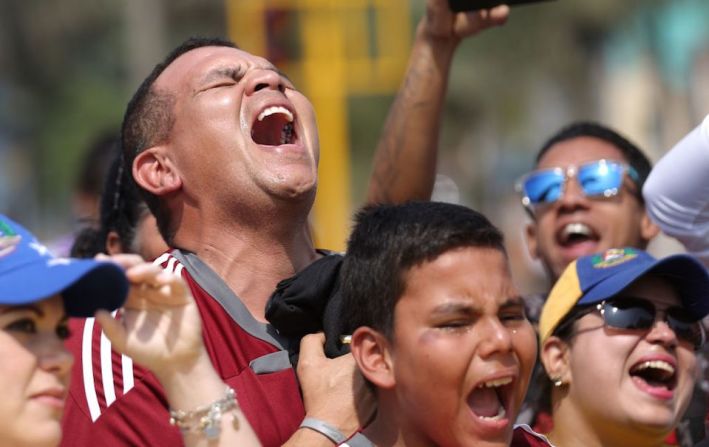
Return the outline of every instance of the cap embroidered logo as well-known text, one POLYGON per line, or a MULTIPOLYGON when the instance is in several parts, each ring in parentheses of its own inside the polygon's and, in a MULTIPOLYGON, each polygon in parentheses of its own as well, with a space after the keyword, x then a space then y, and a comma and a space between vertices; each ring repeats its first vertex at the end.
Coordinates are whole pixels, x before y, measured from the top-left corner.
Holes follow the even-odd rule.
POLYGON ((600 269, 607 268, 616 266, 635 258, 638 256, 637 252, 631 248, 621 248, 619 249, 610 249, 600 254, 594 255, 591 261, 593 268, 600 269))

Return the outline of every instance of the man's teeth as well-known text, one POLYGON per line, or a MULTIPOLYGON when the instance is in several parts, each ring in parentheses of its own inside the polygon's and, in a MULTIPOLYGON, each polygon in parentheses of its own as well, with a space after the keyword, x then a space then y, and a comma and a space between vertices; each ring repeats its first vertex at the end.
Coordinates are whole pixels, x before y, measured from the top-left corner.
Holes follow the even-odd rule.
POLYGON ((564 226, 563 233, 565 237, 574 234, 581 235, 589 237, 592 235, 592 231, 590 227, 585 224, 581 223, 571 223, 564 226))
POLYGON ((634 371, 638 371, 651 368, 657 369, 669 372, 670 374, 674 374, 675 368, 669 363, 664 361, 658 360, 653 361, 648 361, 644 362, 636 367, 634 371))
POLYGON ((478 388, 493 388, 503 386, 508 384, 512 382, 512 378, 508 377, 507 377, 505 378, 504 378, 493 380, 486 382, 483 383, 478 386, 478 388))
POLYGON ((287 109, 281 106, 272 106, 267 108, 258 115, 258 121, 263 121, 263 119, 273 114, 280 113, 286 116, 288 122, 293 122, 293 116, 291 112, 287 109))
POLYGON ((482 416, 477 416, 481 419, 494 421, 503 419, 506 415, 506 411, 504 407, 500 404, 498 411, 499 412, 495 415, 490 417, 482 416))

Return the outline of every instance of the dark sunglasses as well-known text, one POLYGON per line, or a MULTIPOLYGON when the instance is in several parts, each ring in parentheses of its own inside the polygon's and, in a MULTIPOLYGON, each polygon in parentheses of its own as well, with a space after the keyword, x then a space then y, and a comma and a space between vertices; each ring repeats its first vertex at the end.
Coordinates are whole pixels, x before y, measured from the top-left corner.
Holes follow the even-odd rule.
POLYGON ((607 327, 623 330, 649 330, 654 326, 657 313, 661 312, 669 328, 673 330, 678 339, 690 343, 695 350, 700 350, 706 339, 705 331, 700 321, 693 317, 686 308, 678 306, 670 307, 662 311, 658 311, 652 302, 644 298, 628 297, 615 298, 599 303, 595 307, 601 314, 607 327))
POLYGON ((559 167, 534 171, 523 176, 516 184, 516 189, 523 195, 522 202, 525 207, 552 203, 563 197, 565 185, 568 179, 576 177, 586 197, 607 198, 615 196, 620 192, 625 174, 638 184, 639 176, 636 170, 627 164, 609 160, 602 159, 578 166, 559 167))

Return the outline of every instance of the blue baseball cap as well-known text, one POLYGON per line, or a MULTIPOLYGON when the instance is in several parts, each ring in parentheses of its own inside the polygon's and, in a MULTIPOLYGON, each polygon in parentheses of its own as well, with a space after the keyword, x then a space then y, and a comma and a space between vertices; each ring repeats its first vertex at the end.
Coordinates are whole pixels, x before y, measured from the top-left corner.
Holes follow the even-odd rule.
POLYGON ((540 340, 544 342, 551 335, 561 322, 575 306, 594 304, 615 296, 636 281, 647 274, 652 274, 667 278, 676 288, 684 307, 698 320, 709 314, 709 271, 692 255, 682 254, 666 257, 658 260, 643 250, 627 247, 607 250, 601 253, 581 257, 571 263, 564 271, 552 289, 542 310, 539 326, 540 340))
POLYGON ((113 262, 55 257, 28 230, 0 213, 0 305, 21 305, 33 303, 59 294, 63 297, 65 310, 70 317, 91 317, 99 309, 113 310, 122 306, 127 296, 129 285, 123 269, 113 262))

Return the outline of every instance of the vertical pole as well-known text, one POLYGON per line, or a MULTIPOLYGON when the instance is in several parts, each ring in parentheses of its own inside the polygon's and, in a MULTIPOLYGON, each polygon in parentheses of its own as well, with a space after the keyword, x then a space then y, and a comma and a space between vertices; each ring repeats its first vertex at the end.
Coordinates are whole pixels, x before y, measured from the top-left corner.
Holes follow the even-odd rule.
POLYGON ((304 88, 313 104, 317 114, 321 150, 320 155, 318 192, 313 212, 312 221, 317 245, 326 249, 343 250, 349 231, 349 218, 351 211, 350 196, 350 173, 347 104, 347 80, 345 70, 344 47, 345 49, 343 15, 339 13, 336 3, 340 0, 302 0, 306 13, 302 15, 303 74, 304 88))

